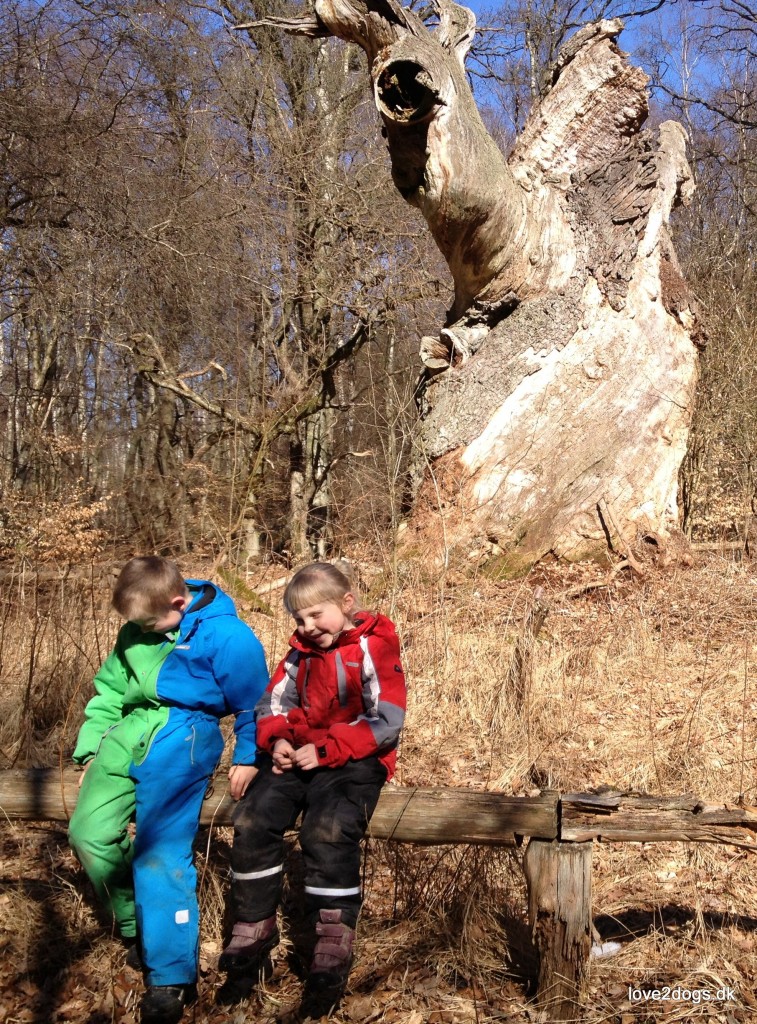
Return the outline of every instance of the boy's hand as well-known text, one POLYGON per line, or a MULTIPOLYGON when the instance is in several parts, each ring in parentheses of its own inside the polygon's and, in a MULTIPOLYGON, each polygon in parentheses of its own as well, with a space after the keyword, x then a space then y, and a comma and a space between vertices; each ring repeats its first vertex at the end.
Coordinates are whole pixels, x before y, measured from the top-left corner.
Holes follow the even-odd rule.
POLYGON ((310 770, 319 767, 319 761, 315 744, 309 743, 297 749, 294 753, 294 761, 297 766, 304 770, 310 770))
POLYGON ((228 773, 231 795, 234 800, 238 800, 242 798, 246 792, 250 784, 258 773, 259 769, 253 765, 233 765, 230 769, 228 773))
POLYGON ((294 765, 295 747, 287 740, 282 738, 276 741, 274 745, 272 754, 274 774, 282 774, 293 769, 294 765))
POLYGON ((91 760, 83 765, 78 781, 77 788, 81 788, 83 782, 87 771, 92 762, 91 760))

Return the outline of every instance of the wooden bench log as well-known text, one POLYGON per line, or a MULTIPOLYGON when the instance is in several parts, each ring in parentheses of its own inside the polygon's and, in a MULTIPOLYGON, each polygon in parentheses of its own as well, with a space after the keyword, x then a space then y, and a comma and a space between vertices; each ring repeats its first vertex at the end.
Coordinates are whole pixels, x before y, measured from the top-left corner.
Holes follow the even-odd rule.
POLYGON ((693 795, 663 797, 620 792, 609 789, 595 793, 571 793, 562 795, 560 803, 560 838, 564 841, 581 842, 592 840, 619 842, 647 842, 680 841, 726 843, 757 851, 757 808, 736 803, 708 804, 693 795))
MULTIPOLYGON (((516 797, 500 793, 465 789, 408 787, 385 786, 371 824, 371 837, 420 844, 470 843, 488 845, 519 845, 524 837, 571 842, 601 841, 620 842, 690 841, 726 843, 757 851, 757 807, 735 803, 710 804, 693 795, 663 797, 607 790, 591 793, 559 794, 550 790, 535 797, 516 797)), ((74 769, 0 770, 0 814, 9 820, 68 821, 77 801, 79 774, 74 769)), ((201 824, 230 825, 234 802, 229 795, 224 776, 219 775, 203 804, 201 824)))
MULTIPOLYGON (((370 826, 370 834, 373 838, 432 845, 467 843, 503 846, 519 845, 524 837, 557 838, 557 793, 544 793, 537 797, 515 797, 500 793, 455 789, 439 789, 388 785, 384 788, 370 826)), ((74 770, 41 769, 29 771, 12 770, 0 771, 0 814, 7 819, 68 821, 76 803, 80 774, 74 770)), ((224 776, 219 776, 205 800, 201 815, 201 824, 230 825, 235 803, 229 795, 224 776)))

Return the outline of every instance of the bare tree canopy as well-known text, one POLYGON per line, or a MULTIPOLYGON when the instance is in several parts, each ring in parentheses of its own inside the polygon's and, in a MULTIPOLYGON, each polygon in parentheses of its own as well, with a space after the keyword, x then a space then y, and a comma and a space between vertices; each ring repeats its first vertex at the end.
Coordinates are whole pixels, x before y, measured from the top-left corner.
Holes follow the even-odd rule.
POLYGON ((408 460, 402 426, 412 410, 412 378, 394 390, 396 369, 412 357, 396 340, 407 317, 439 318, 439 260, 420 223, 408 225, 401 200, 389 188, 381 147, 363 123, 372 113, 354 53, 337 41, 295 40, 254 53, 220 16, 199 4, 58 0, 41 6, 14 0, 0 10, 0 218, 3 248, 0 270, 0 499, 9 512, 0 518, 0 552, 37 536, 36 522, 61 503, 85 509, 108 507, 109 528, 136 546, 166 551, 201 545, 243 560, 263 547, 307 558, 338 529, 338 506, 360 495, 359 515, 371 516, 371 491, 394 516, 395 494, 386 502, 386 475, 408 460), (385 448, 376 443, 377 423, 392 423, 385 448))

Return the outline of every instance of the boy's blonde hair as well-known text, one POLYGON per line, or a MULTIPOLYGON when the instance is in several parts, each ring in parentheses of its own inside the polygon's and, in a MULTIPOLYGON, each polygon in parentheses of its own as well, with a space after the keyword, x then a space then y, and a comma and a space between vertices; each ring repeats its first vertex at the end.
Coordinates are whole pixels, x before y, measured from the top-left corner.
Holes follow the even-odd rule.
POLYGON ((153 615, 160 615, 168 609, 174 597, 188 597, 188 591, 183 577, 175 563, 160 556, 139 556, 131 559, 122 569, 115 584, 112 597, 112 606, 124 619, 131 621, 153 615))
POLYGON ((355 608, 359 608, 359 600, 353 580, 354 575, 352 567, 348 562, 341 560, 335 564, 324 562, 311 563, 297 570, 285 589, 283 599, 284 607, 292 616, 301 609, 325 602, 340 603, 347 593, 352 593, 355 598, 355 608))

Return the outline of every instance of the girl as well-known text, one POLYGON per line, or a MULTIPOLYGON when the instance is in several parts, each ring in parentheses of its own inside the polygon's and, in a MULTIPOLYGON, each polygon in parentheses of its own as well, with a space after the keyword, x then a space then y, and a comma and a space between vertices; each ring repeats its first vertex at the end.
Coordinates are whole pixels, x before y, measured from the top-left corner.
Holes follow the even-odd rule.
POLYGON ((259 774, 236 808, 232 869, 231 903, 235 921, 232 938, 221 957, 219 967, 229 972, 231 998, 248 993, 279 939, 275 914, 281 893, 284 852, 283 836, 303 814, 299 837, 305 868, 305 909, 314 947, 299 1016, 320 1017, 341 1001, 351 965, 356 923, 361 906, 360 845, 383 785, 394 773, 397 745, 404 718, 406 694, 396 629, 388 617, 361 610, 345 566, 316 562, 297 571, 285 589, 284 604, 297 624, 289 652, 279 665, 256 708, 259 774))

